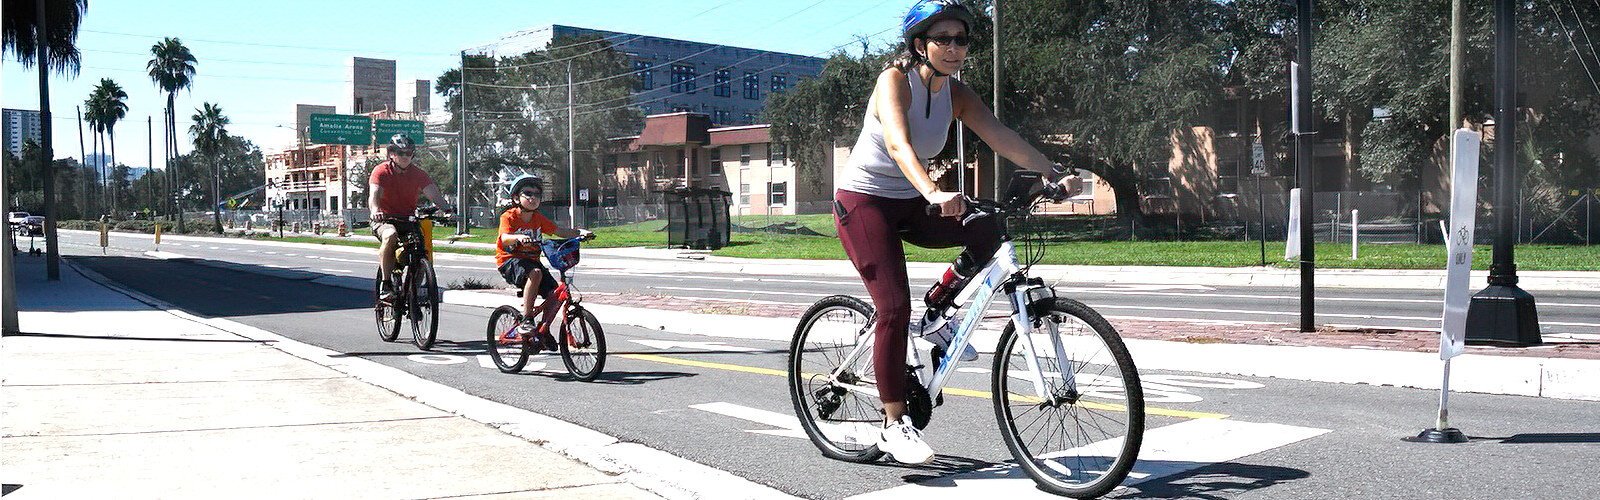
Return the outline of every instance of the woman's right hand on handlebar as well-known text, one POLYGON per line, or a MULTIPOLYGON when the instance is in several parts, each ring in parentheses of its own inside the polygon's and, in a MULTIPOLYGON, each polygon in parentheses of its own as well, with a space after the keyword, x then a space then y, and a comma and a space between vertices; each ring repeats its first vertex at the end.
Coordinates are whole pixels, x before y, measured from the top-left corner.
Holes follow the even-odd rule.
POLYGON ((925 199, 933 206, 938 207, 939 215, 946 217, 959 217, 966 213, 967 208, 967 204, 964 196, 960 193, 941 191, 935 191, 924 195, 925 199))

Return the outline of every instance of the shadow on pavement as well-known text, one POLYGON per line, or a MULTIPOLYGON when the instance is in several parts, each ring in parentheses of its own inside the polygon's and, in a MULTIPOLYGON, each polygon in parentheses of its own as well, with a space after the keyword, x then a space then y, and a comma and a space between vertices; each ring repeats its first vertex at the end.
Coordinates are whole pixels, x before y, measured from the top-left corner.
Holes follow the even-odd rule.
POLYGON ((0 495, 7 495, 22 488, 22 485, 18 484, 4 484, 0 486, 0 495))
POLYGON ((1577 444, 1600 443, 1600 433, 1524 433, 1502 438, 1480 437, 1471 437, 1471 441, 1497 441, 1501 444, 1577 444))
POLYGON ((127 257, 91 256, 72 258, 73 262, 90 269, 123 286, 169 303, 197 315, 209 317, 229 317, 317 312, 372 308, 372 293, 308 282, 328 275, 302 271, 289 271, 259 266, 194 259, 177 259, 165 260, 127 257))
POLYGON ((202 338, 164 337, 144 337, 128 336, 61 334, 20 332, 3 335, 9 337, 33 337, 78 339, 111 340, 154 341, 187 342, 214 343, 251 343, 270 344, 275 341, 268 340, 236 339, 202 338))
MULTIPOLYGON (((1231 463, 1209 465, 1193 470, 1133 485, 1128 494, 1114 494, 1115 498, 1181 498, 1220 499, 1233 498, 1243 493, 1276 486, 1282 483, 1308 478, 1312 473, 1301 469, 1264 465, 1231 463)), ((1152 461, 1140 460, 1141 467, 1148 469, 1159 469, 1196 465, 1187 462, 1152 461)))

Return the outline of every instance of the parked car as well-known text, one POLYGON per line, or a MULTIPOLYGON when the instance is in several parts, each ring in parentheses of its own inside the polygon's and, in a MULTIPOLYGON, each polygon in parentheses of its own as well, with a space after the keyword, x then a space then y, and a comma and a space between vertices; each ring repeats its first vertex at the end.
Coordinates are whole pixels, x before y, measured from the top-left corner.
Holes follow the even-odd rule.
POLYGON ((31 215, 27 212, 8 212, 8 222, 13 225, 21 224, 25 219, 31 215))
POLYGON ((18 227, 19 234, 23 236, 44 236, 44 227, 45 217, 41 216, 26 216, 24 220, 18 227))

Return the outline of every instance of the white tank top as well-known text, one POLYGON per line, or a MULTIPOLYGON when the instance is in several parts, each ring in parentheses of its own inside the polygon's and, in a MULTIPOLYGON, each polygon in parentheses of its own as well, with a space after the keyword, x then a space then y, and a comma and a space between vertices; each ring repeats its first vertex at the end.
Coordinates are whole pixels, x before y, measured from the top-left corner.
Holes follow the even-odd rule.
MULTIPOLYGON (((882 123, 874 113, 876 101, 875 95, 868 104, 863 128, 836 185, 839 189, 865 194, 898 199, 918 198, 922 195, 904 175, 897 164, 889 155, 884 140, 882 123)), ((916 156, 926 169, 926 162, 944 148, 953 119, 951 90, 955 79, 948 80, 941 90, 930 95, 918 72, 913 71, 908 76, 911 99, 907 114, 910 141, 916 156)))

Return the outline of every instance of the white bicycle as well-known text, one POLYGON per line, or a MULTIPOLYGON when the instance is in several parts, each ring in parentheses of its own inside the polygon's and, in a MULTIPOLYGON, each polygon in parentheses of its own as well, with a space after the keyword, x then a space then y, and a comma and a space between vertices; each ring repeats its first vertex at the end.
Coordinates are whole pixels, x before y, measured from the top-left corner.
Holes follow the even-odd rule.
MULTIPOLYGON (((1012 311, 992 357, 991 393, 1001 434, 1018 465, 1046 492, 1078 498, 1099 497, 1124 481, 1139 454, 1144 426, 1144 401, 1136 368, 1117 331, 1098 313, 1078 301, 1060 297, 1042 279, 1028 277, 1028 269, 1043 256, 1043 240, 1036 235, 1024 235, 1025 263, 1019 262, 1006 217, 1026 217, 1040 197, 1019 186, 1037 186, 1037 177, 1015 181, 1009 203, 969 199, 966 223, 981 217, 1001 217, 1002 243, 995 255, 956 295, 954 306, 926 329, 933 332, 965 309, 947 349, 932 348, 927 364, 915 343, 907 342, 908 413, 919 430, 929 423, 933 408, 943 404, 942 392, 998 290, 1006 293, 1012 311)), ((875 445, 882 414, 872 359, 874 311, 870 305, 849 295, 834 295, 815 302, 801 318, 790 347, 789 382, 794 409, 807 435, 826 457, 853 462, 872 462, 884 455, 875 445)))

